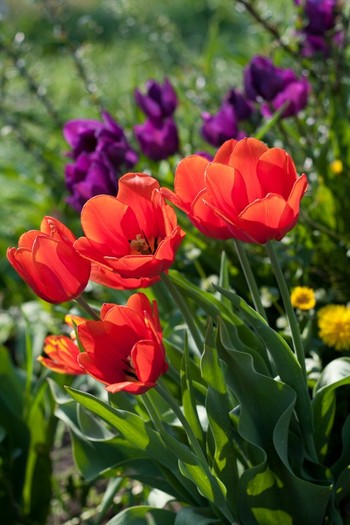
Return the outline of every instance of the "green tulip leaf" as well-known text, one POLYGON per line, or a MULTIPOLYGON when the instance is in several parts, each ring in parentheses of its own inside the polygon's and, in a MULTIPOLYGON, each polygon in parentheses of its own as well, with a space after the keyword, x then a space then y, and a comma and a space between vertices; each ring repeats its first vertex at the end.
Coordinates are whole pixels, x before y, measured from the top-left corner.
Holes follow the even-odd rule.
MULTIPOLYGON (((320 525, 324 517, 330 496, 331 488, 325 479, 322 484, 317 480, 313 482, 305 480, 295 473, 289 462, 289 448, 291 423, 297 395, 292 388, 283 382, 263 375, 256 371, 252 355, 231 348, 231 355, 234 362, 233 371, 235 388, 234 393, 240 403, 239 421, 238 428, 240 435, 261 452, 256 455, 256 464, 246 469, 239 480, 237 493, 238 519, 248 525, 260 525, 260 516, 267 524, 272 516, 279 517, 270 511, 281 511, 287 520, 300 525, 320 525)), ((218 342, 225 346, 227 339, 224 324, 220 322, 220 338, 218 342)))
POLYGON ((194 375, 193 370, 196 366, 190 357, 187 344, 185 344, 180 372, 182 396, 182 403, 184 414, 192 429, 196 438, 203 448, 204 442, 204 436, 202 427, 198 415, 193 383, 193 377, 194 375))
POLYGON ((341 387, 350 384, 350 358, 346 357, 341 357, 330 362, 323 370, 314 388, 314 396, 312 404, 315 424, 315 440, 318 453, 320 457, 325 457, 328 451, 328 446, 335 415, 336 403, 336 390, 341 387))
POLYGON ((208 509, 205 513, 205 509, 191 508, 182 508, 177 512, 175 521, 174 525, 208 525, 215 524, 219 525, 219 522, 217 518, 212 516, 212 512, 208 509))
POLYGON ((174 525, 176 516, 174 512, 169 511, 148 506, 137 506, 128 508, 122 511, 117 515, 106 523, 106 525, 174 525))

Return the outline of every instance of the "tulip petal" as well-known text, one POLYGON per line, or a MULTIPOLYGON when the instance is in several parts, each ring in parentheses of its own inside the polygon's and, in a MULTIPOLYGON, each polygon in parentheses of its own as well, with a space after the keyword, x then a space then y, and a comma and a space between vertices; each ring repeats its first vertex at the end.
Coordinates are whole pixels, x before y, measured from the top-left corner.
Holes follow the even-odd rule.
POLYGON ((222 164, 229 165, 229 161, 233 150, 237 143, 237 140, 233 139, 232 139, 225 141, 222 145, 218 150, 214 157, 213 162, 222 164))
POLYGON ((93 263, 90 278, 93 282, 112 288, 117 289, 129 289, 144 288, 148 287, 152 285, 156 282, 160 280, 160 276, 158 275, 152 278, 148 277, 134 278, 136 277, 131 278, 123 277, 119 274, 114 272, 110 269, 108 270, 97 265, 93 263))
POLYGON ((75 235, 71 231, 71 230, 62 223, 56 219, 49 216, 45 216, 42 220, 40 227, 41 232, 44 233, 54 240, 67 242, 72 245, 73 245, 76 239, 75 235))
POLYGON ((139 381, 127 381, 119 383, 113 384, 106 386, 106 390, 111 393, 116 393, 121 391, 125 391, 132 394, 137 395, 145 393, 146 391, 155 386, 155 383, 143 383, 139 381))
POLYGON ((207 236, 224 240, 233 237, 228 229, 227 223, 217 216, 212 208, 208 204, 209 197, 206 190, 202 190, 192 204, 192 208, 190 218, 191 220, 199 230, 207 236))
POLYGON ((216 163, 210 163, 207 168, 205 173, 205 177, 208 197, 208 201, 212 203, 216 207, 222 211, 224 215, 230 217, 238 215, 249 203, 245 182, 241 174, 232 168, 232 167, 216 163))
POLYGON ((257 164, 257 176, 260 182, 264 196, 270 193, 280 194, 286 200, 288 199, 290 192, 297 178, 297 174, 294 163, 288 154, 283 149, 277 148, 271 148, 264 153, 260 158, 257 164))
POLYGON ((261 155, 268 150, 267 146, 259 140, 252 138, 244 138, 236 143, 229 160, 229 165, 239 171, 243 177, 249 202, 251 202, 264 196, 256 172, 257 164, 261 155))
POLYGON ((184 209, 189 210, 192 202, 200 191, 204 189, 205 185, 204 178, 204 173, 208 163, 207 159, 198 155, 194 155, 187 157, 180 162, 176 170, 174 184, 175 193, 181 201, 184 209))
POLYGON ((131 353, 132 360, 135 368, 137 377, 144 383, 149 382, 156 383, 157 378, 165 372, 168 367, 164 359, 164 355, 162 353, 158 344, 152 341, 138 341, 134 347, 131 353))
POLYGON ((280 240, 295 224, 295 218, 292 211, 285 200, 281 196, 273 194, 269 194, 266 198, 256 201, 251 204, 243 211, 239 217, 239 224, 243 231, 247 232, 256 243, 265 243, 272 239, 280 240))
POLYGON ((94 255, 92 249, 98 249, 112 256, 119 257, 129 252, 129 246, 128 239, 133 239, 138 231, 138 224, 134 213, 127 205, 121 202, 114 197, 106 195, 99 195, 87 201, 82 210, 81 215, 81 222, 85 235, 89 242, 83 241, 84 237, 79 238, 75 244, 76 249, 82 253, 85 257, 93 259, 94 255))
POLYGON ((287 201, 289 206, 293 211, 296 217, 299 213, 300 202, 307 189, 308 185, 307 178, 305 174, 303 174, 296 180, 293 186, 290 194, 287 201))

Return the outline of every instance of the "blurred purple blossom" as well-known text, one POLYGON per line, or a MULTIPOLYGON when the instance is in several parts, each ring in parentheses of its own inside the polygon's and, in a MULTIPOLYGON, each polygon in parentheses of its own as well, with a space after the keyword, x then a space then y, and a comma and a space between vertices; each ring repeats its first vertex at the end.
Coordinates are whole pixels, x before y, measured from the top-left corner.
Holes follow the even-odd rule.
POLYGON ((306 0, 304 3, 304 14, 308 21, 307 25, 304 29, 304 32, 319 35, 323 35, 325 32, 334 27, 335 23, 335 11, 337 0, 306 0))
POLYGON ((217 113, 211 114, 207 112, 203 112, 201 116, 203 121, 201 129, 202 135, 207 142, 215 147, 219 147, 227 140, 233 138, 240 139, 247 135, 244 132, 239 130, 239 121, 248 119, 252 113, 253 109, 252 103, 245 97, 245 95, 232 87, 226 94, 220 107, 217 113))
POLYGON ((285 106, 281 116, 284 118, 294 116, 306 106, 311 88, 309 83, 305 77, 298 78, 292 69, 285 69, 275 66, 269 58, 255 55, 244 71, 244 85, 248 98, 259 101, 259 99, 265 101, 261 106, 261 111, 264 116, 269 116, 274 112, 284 106, 285 106))
POLYGON ((136 103, 146 115, 150 119, 154 121, 170 117, 174 112, 177 106, 177 96, 175 91, 169 80, 166 78, 162 84, 154 80, 149 80, 146 84, 146 94, 142 94, 140 90, 136 89, 134 93, 136 103))
POLYGON ((163 120, 153 121, 149 119, 144 122, 144 123, 134 126, 134 132, 143 154, 153 160, 157 161, 165 159, 177 152, 179 148, 179 140, 177 128, 174 120, 171 117, 163 120))
POLYGON ((274 65, 268 57, 257 55, 250 62, 244 71, 244 87, 246 95, 249 99, 254 101, 259 97, 267 101, 273 100, 277 94, 283 90, 287 84, 296 80, 296 76, 293 70, 280 68, 274 65))
POLYGON ((295 0, 295 4, 300 7, 301 14, 303 21, 303 28, 298 32, 302 37, 302 55, 308 57, 315 55, 320 53, 324 55, 328 54, 330 48, 330 44, 341 45, 343 40, 343 30, 334 31, 337 20, 337 11, 339 4, 339 0, 295 0))
POLYGON ((302 79, 289 83, 269 104, 264 104, 261 108, 262 114, 265 116, 269 116, 283 106, 287 105, 283 111, 281 116, 285 118, 297 115, 307 105, 308 97, 311 88, 309 82, 304 77, 302 79))
POLYGON ((102 193, 116 195, 118 187, 118 179, 124 170, 132 168, 138 162, 138 156, 129 144, 122 129, 114 120, 108 112, 104 111, 102 115, 103 121, 88 119, 79 119, 68 121, 65 125, 63 131, 64 137, 72 149, 66 156, 73 159, 73 162, 67 165, 65 170, 66 186, 71 195, 66 201, 79 212, 87 199, 102 193))
POLYGON ((239 91, 233 88, 231 88, 225 96, 223 100, 233 107, 238 121, 244 120, 248 119, 251 115, 253 111, 253 107, 251 102, 247 99, 245 95, 239 91))
POLYGON ((219 147, 227 140, 231 138, 236 138, 238 134, 238 124, 236 115, 233 107, 225 101, 216 114, 212 115, 206 112, 202 113, 201 118, 202 116, 203 124, 201 130, 204 139, 210 144, 215 147, 219 147))

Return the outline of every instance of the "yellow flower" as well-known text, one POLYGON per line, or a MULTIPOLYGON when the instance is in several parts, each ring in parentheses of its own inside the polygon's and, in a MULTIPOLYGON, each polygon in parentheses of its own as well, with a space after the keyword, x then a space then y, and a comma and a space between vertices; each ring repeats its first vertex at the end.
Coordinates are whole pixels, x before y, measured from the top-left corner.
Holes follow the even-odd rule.
POLYGON ((328 306, 321 308, 318 313, 318 319, 319 335, 323 342, 339 351, 344 350, 350 350, 350 307, 342 305, 328 305, 328 306))
POLYGON ((301 286, 297 286, 292 290, 291 297, 291 302, 293 307, 302 310, 309 310, 315 307, 316 301, 314 290, 312 288, 301 286))
POLYGON ((333 174, 338 175, 342 173, 343 169, 343 164, 341 160, 337 159, 330 163, 330 168, 333 174))

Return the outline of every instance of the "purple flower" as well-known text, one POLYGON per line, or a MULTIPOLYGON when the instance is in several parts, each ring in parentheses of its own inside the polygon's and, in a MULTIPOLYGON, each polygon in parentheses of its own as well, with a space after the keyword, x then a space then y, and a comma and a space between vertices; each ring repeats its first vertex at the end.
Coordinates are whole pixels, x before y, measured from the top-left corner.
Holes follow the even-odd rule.
POLYGON ((179 139, 176 124, 172 118, 169 118, 157 121, 147 120, 142 124, 134 126, 134 133, 144 155, 156 161, 165 159, 177 152, 179 148, 179 139))
POLYGON ((255 100, 260 97, 267 101, 273 100, 277 94, 283 90, 287 84, 296 80, 296 74, 290 69, 283 69, 275 66, 269 58, 259 55, 254 57, 244 71, 244 86, 247 97, 251 100, 255 100))
POLYGON ((335 23, 335 11, 337 0, 307 0, 304 4, 304 12, 308 22, 304 30, 307 33, 319 35, 323 35, 325 32, 334 27, 335 23))
POLYGON ((121 127, 115 122, 108 112, 104 111, 102 115, 103 121, 88 119, 80 119, 72 120, 66 123, 63 130, 64 137, 72 149, 67 156, 73 159, 73 163, 68 164, 65 170, 66 186, 71 195, 66 201, 79 212, 87 199, 102 193, 116 195, 118 187, 118 179, 124 169, 129 169, 137 163, 138 157, 136 153, 130 146, 121 127))
POLYGON ((295 1, 296 5, 301 6, 301 14, 304 21, 302 29, 298 32, 302 37, 302 41, 301 48, 303 56, 310 57, 316 54, 328 55, 331 45, 339 46, 343 44, 344 31, 340 30, 334 31, 336 24, 338 0, 311 0, 295 1))
POLYGON ((233 107, 238 121, 247 119, 252 115, 253 109, 251 102, 246 98, 244 94, 233 88, 228 91, 223 100, 233 107))
POLYGON ((146 94, 142 94, 140 90, 136 89, 134 93, 136 103, 141 108, 148 118, 154 121, 170 117, 174 112, 177 106, 177 97, 175 91, 167 77, 162 85, 154 80, 149 80, 146 84, 146 94))
POLYGON ((234 108, 226 102, 224 102, 217 113, 213 115, 206 112, 202 113, 203 124, 201 130, 202 135, 207 142, 215 147, 219 147, 227 140, 233 138, 238 138, 239 133, 238 129, 237 120, 234 108))
POLYGON ((277 94, 275 98, 271 101, 270 105, 264 104, 261 109, 263 116, 270 116, 275 111, 276 111, 286 104, 286 106, 281 115, 284 118, 294 116, 306 106, 308 99, 308 95, 311 89, 308 81, 304 78, 290 83, 281 92, 277 94))

